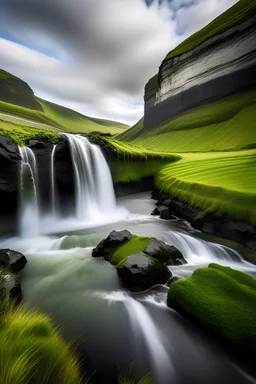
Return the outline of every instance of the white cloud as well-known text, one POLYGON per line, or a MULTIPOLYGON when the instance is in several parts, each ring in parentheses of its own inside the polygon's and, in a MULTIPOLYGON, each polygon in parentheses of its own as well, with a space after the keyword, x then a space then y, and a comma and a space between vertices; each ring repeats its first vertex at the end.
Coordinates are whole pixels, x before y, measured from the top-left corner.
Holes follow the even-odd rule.
MULTIPOLYGON (((0 11, 0 20, 1 30, 5 30, 19 41, 25 42, 30 48, 0 38, 0 67, 17 75, 29 83, 37 95, 73 108, 88 115, 119 120, 133 124, 143 115, 143 100, 144 86, 150 77, 156 73, 165 55, 180 42, 183 37, 177 35, 176 31, 181 27, 186 30, 186 36, 208 22, 235 2, 231 0, 201 0, 191 7, 184 7, 175 13, 166 0, 159 5, 158 0, 153 1, 149 8, 143 0, 54 0, 1 0, 0 11), (46 52, 42 55, 38 50, 46 52)), ((191 4, 191 0, 173 0, 178 5, 191 4)))

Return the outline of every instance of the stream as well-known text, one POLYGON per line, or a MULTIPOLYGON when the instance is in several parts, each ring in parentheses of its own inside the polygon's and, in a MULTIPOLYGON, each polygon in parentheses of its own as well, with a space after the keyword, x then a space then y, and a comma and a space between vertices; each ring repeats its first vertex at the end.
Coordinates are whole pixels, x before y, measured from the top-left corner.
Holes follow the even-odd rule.
MULTIPOLYGON (((256 267, 242 259, 239 253, 225 246, 200 239, 201 235, 182 220, 165 221, 148 214, 154 209, 154 201, 150 199, 149 192, 118 199, 118 205, 124 213, 124 218, 101 226, 97 224, 85 229, 68 230, 64 233, 25 238, 18 237, 2 241, 1 247, 10 247, 23 252, 28 259, 28 263, 22 275, 24 299, 31 306, 36 306, 42 311, 51 315, 56 323, 61 326, 63 335, 76 344, 86 360, 86 364, 96 383, 108 382, 115 383, 116 371, 126 372, 132 361, 134 371, 140 376, 152 371, 157 384, 217 383, 221 384, 234 383, 256 383, 254 372, 249 373, 209 335, 197 326, 188 322, 166 306, 167 287, 158 286, 147 292, 132 295, 125 291, 120 284, 115 268, 105 261, 91 258, 91 249, 114 229, 127 229, 134 233, 141 235, 154 236, 176 246, 183 254, 189 264, 169 267, 174 276, 189 276, 195 268, 215 262, 256 275, 256 267)), ((69 229, 72 222, 67 222, 69 229)))
MULTIPOLYGON (((21 196, 26 196, 21 205, 20 235, 16 237, 1 239, 0 248, 10 248, 23 252, 28 260, 27 266, 22 272, 22 286, 24 299, 27 304, 49 314, 60 328, 63 335, 74 344, 95 384, 108 383, 116 384, 117 372, 126 372, 132 363, 134 374, 139 378, 151 371, 154 378, 154 384, 233 384, 256 383, 256 373, 241 364, 237 359, 224 349, 216 339, 198 326, 189 322, 166 306, 167 287, 163 285, 155 286, 151 290, 131 295, 121 285, 115 268, 104 260, 92 258, 91 253, 92 249, 113 230, 127 230, 138 235, 153 236, 177 247, 183 254, 188 264, 169 267, 174 276, 183 277, 189 276, 195 269, 214 262, 246 272, 256 278, 256 266, 246 261, 243 257, 248 252, 235 244, 226 244, 223 240, 205 236, 190 227, 188 223, 180 219, 165 221, 150 215, 154 207, 154 201, 150 199, 150 193, 143 193, 120 198, 116 202, 114 198, 111 176, 107 174, 103 157, 96 148, 92 148, 83 140, 72 158, 88 156, 86 166, 81 161, 77 162, 76 175, 77 207, 73 217, 63 218, 56 211, 58 201, 54 179, 50 187, 52 192, 52 211, 40 217, 40 207, 36 206, 38 191, 35 159, 30 151, 23 150, 24 163, 21 167, 21 196), (85 188, 85 175, 90 176, 90 185, 85 188), (89 219, 82 215, 89 206, 89 219), (104 169, 104 181, 99 173, 99 169, 104 169), (87 162, 97 158, 93 166, 87 162), (80 149, 86 147, 86 154, 80 149), (28 172, 32 177, 26 179, 28 172), (86 167, 86 175, 82 174, 86 167)), ((54 146, 51 161, 51 174, 54 175, 54 146)), ((74 142, 73 138, 69 135, 70 146, 78 145, 78 141, 74 142)))

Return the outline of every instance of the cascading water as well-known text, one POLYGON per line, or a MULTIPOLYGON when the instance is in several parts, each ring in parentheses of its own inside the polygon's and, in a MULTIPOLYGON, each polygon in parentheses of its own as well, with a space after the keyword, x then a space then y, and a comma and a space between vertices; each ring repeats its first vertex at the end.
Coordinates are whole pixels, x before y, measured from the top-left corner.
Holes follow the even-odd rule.
POLYGON ((92 144, 83 136, 64 133, 63 134, 68 140, 73 163, 75 182, 76 217, 80 220, 91 220, 95 219, 95 216, 108 216, 116 207, 115 198, 111 176, 108 166, 101 151, 97 146, 92 144))
POLYGON ((147 349, 153 370, 154 375, 158 383, 164 382, 166 377, 170 376, 170 382, 173 371, 172 363, 169 355, 164 345, 161 335, 150 315, 142 303, 134 299, 125 292, 117 291, 116 292, 106 293, 96 293, 96 296, 100 297, 109 301, 109 303, 122 302, 126 308, 130 321, 132 329, 132 333, 134 338, 134 343, 137 347, 137 356, 144 356, 146 352, 141 349, 141 345, 140 339, 143 338, 147 349))
POLYGON ((54 145, 53 148, 51 155, 51 203, 52 215, 56 217, 57 215, 57 204, 56 187, 55 174, 54 159, 56 148, 58 146, 54 145))
POLYGON ((22 160, 20 167, 20 201, 19 224, 19 233, 21 237, 29 237, 38 235, 39 231, 39 214, 38 191, 38 180, 37 165, 35 156, 33 152, 30 148, 26 147, 19 147, 19 152, 22 160))

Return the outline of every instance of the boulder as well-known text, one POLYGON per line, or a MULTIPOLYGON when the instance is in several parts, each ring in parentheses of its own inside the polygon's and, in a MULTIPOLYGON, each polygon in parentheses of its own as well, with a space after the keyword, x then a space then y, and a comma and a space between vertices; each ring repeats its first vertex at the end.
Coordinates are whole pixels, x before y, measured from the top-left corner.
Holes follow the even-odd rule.
POLYGON ((3 268, 8 270, 14 273, 18 272, 24 268, 27 262, 26 258, 22 253, 8 249, 0 249, 0 268, 3 268))
POLYGON ((159 215, 161 219, 170 220, 170 219, 174 219, 174 217, 171 213, 169 209, 169 208, 164 205, 159 205, 161 206, 157 206, 152 212, 151 215, 159 215))
POLYGON ((155 238, 151 238, 151 240, 149 244, 143 251, 147 255, 156 259, 160 262, 165 264, 172 265, 179 265, 187 263, 182 254, 175 246, 169 245, 160 240, 159 240, 155 238))
POLYGON ((171 273, 166 266, 162 264, 154 258, 149 258, 146 254, 142 252, 137 253, 132 255, 127 258, 127 259, 121 267, 117 268, 118 274, 120 278, 124 285, 132 291, 139 291, 143 290, 148 289, 157 284, 165 284, 170 277, 171 277, 171 273))
POLYGON ((102 240, 97 246, 97 247, 93 249, 92 254, 93 257, 103 257, 105 260, 110 261, 113 254, 118 247, 130 240, 131 240, 132 236, 132 235, 129 231, 125 230, 121 231, 115 231, 115 230, 111 232, 107 238, 102 240))

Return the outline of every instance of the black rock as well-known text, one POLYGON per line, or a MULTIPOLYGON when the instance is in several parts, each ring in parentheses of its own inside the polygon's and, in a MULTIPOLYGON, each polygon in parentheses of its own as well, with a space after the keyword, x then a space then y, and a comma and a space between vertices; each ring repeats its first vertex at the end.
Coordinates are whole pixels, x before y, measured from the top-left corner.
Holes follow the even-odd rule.
POLYGON ((143 250, 144 253, 158 260, 159 262, 164 263, 170 265, 178 265, 185 264, 187 263, 182 254, 175 246, 169 245, 160 240, 159 240, 155 238, 151 238, 150 244, 143 250))
POLYGON ((150 259, 147 255, 142 252, 139 252, 128 257, 125 263, 121 267, 117 268, 118 274, 120 278, 124 285, 132 291, 139 291, 143 290, 148 289, 157 284, 165 284, 171 276, 171 273, 167 267, 156 260, 150 259))
POLYGON ((151 213, 151 215, 155 216, 159 216, 160 214, 159 209, 157 206, 151 213))
POLYGON ((8 249, 0 249, 0 268, 6 268, 10 270, 10 271, 14 273, 18 272, 24 268, 27 262, 26 258, 22 253, 8 249))
POLYGON ((130 240, 132 238, 132 234, 128 231, 126 230, 120 231, 115 231, 115 230, 110 233, 108 237, 103 240, 98 244, 96 248, 93 249, 92 254, 93 257, 103 257, 105 260, 110 261, 112 256, 116 249, 116 248, 130 240))

